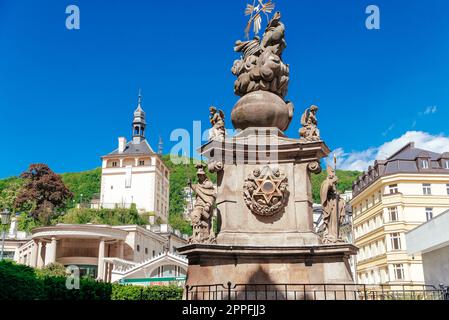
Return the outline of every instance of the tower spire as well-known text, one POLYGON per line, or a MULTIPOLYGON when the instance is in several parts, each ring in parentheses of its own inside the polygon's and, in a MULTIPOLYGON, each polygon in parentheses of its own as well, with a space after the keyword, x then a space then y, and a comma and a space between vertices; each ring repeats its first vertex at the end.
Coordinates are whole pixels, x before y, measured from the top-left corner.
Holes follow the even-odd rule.
POLYGON ((138 107, 141 107, 141 101, 142 99, 141 90, 139 87, 138 100, 138 107))
POLYGON ((138 105, 135 111, 134 110, 133 125, 133 143, 137 144, 144 140, 145 140, 145 128, 146 126, 145 113, 141 106, 142 98, 141 89, 139 89, 138 100, 138 105))

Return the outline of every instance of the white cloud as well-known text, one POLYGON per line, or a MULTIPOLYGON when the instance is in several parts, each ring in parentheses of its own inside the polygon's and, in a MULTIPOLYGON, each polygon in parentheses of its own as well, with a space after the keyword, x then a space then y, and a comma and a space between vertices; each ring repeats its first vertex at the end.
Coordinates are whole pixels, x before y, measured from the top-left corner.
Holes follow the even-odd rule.
POLYGON ((393 124, 389 126, 382 134, 384 136, 386 136, 390 131, 394 129, 395 125, 396 124, 393 124))
POLYGON ((429 106, 429 108, 428 106, 424 112, 424 116, 425 115, 433 114, 437 112, 437 106, 429 106))
POLYGON ((426 132, 418 131, 408 131, 400 137, 387 142, 377 147, 371 147, 362 151, 354 151, 347 153, 341 148, 337 148, 334 152, 337 156, 337 164, 340 169, 363 171, 367 169, 369 165, 373 165, 375 160, 383 160, 389 157, 408 143, 413 142, 415 143, 415 147, 439 153, 449 152, 449 137, 442 134, 438 135, 433 135, 426 132))

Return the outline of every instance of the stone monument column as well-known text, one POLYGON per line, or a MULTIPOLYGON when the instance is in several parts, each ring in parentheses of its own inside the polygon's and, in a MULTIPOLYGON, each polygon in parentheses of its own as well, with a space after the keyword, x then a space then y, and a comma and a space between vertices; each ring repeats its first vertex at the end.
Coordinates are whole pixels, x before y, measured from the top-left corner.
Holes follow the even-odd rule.
MULTIPOLYGON (((286 100, 289 78, 289 66, 282 61, 282 53, 286 47, 285 28, 279 12, 269 21, 262 38, 256 37, 252 40, 236 42, 235 51, 241 53, 241 58, 235 61, 232 71, 237 78, 234 87, 235 94, 240 97, 232 110, 231 117, 234 128, 239 131, 234 137, 226 137, 223 130, 211 136, 211 140, 200 148, 200 152, 208 161, 208 170, 217 174, 217 192, 214 196, 217 210, 218 234, 210 234, 177 250, 188 257, 187 285, 195 290, 207 290, 205 286, 212 285, 224 286, 229 282, 233 285, 273 285, 281 287, 285 285, 353 283, 348 260, 357 250, 353 245, 328 241, 325 245, 319 235, 315 233, 313 225, 313 206, 311 175, 321 173, 321 160, 331 152, 318 133, 316 113, 318 109, 315 105, 305 111, 301 120, 300 138, 288 138, 285 133, 293 117, 293 104, 286 100)), ((211 119, 216 119, 216 109, 211 109, 211 119)), ((204 215, 204 210, 198 210, 198 216, 204 215)), ((197 198, 197 206, 205 207, 197 198)), ((220 120, 224 120, 224 114, 220 113, 220 120)), ((202 298, 199 294, 192 298, 202 298)))

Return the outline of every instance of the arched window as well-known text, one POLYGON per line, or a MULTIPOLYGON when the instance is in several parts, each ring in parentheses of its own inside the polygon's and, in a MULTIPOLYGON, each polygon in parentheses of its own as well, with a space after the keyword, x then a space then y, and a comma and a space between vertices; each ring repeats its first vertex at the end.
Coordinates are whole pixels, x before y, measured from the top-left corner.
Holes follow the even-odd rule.
POLYGON ((135 126, 134 130, 134 134, 137 135, 139 134, 139 127, 137 126, 135 126))

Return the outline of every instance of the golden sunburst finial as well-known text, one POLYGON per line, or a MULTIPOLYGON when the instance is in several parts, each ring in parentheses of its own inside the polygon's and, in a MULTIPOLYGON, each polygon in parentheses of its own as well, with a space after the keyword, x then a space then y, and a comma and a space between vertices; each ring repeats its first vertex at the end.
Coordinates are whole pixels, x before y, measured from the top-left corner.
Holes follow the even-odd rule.
POLYGON ((274 2, 270 1, 264 2, 264 0, 254 0, 252 5, 248 4, 245 10, 245 15, 250 17, 250 18, 245 29, 245 35, 249 40, 249 35, 252 24, 253 26, 253 30, 255 35, 257 35, 261 28, 262 18, 261 14, 264 13, 268 21, 269 19, 268 14, 274 10, 275 6, 274 2))

